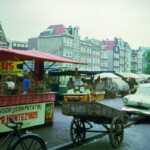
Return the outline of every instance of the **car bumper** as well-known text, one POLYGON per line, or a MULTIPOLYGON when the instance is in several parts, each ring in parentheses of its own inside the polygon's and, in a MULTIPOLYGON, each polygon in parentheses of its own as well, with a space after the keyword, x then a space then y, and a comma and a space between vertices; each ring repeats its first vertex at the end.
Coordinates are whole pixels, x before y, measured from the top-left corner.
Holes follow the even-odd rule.
POLYGON ((130 107, 124 107, 123 106, 122 111, 132 114, 145 115, 146 115, 150 116, 150 110, 138 109, 130 107))

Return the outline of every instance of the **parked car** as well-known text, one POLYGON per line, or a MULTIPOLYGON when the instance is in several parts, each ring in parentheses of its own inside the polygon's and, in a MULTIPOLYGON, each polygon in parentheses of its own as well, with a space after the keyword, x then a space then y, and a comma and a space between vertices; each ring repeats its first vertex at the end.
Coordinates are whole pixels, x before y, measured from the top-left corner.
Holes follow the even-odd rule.
POLYGON ((125 112, 130 115, 131 114, 145 115, 150 116, 150 83, 145 83, 147 84, 140 84, 138 89, 137 90, 135 94, 131 94, 124 97, 123 98, 124 107, 121 109, 125 112))

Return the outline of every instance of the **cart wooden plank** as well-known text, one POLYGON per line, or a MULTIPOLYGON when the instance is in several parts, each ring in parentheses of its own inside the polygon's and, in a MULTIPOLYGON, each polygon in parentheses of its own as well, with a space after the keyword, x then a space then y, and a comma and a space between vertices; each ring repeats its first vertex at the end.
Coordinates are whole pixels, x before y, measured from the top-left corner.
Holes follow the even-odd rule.
POLYGON ((128 115, 127 115, 123 112, 114 108, 108 106, 100 103, 94 102, 64 102, 62 106, 62 112, 64 115, 71 116, 80 116, 84 117, 85 115, 86 119, 88 116, 90 119, 92 115, 94 120, 95 117, 103 117, 107 119, 111 119, 111 120, 115 117, 121 118, 119 119, 124 123, 128 122, 127 121, 128 115))

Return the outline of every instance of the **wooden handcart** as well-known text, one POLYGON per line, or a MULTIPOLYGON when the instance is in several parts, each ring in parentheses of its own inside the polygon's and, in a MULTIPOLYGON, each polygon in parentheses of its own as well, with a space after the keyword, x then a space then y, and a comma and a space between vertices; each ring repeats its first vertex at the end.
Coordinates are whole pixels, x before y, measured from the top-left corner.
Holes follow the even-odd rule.
POLYGON ((117 148, 121 145, 124 135, 124 124, 126 124, 127 123, 128 115, 124 114, 122 111, 115 109, 103 104, 95 102, 64 102, 62 106, 62 113, 65 115, 74 117, 71 123, 70 128, 70 132, 71 138, 74 144, 75 145, 79 146, 80 145, 85 141, 86 133, 87 132, 96 132, 107 133, 109 136, 110 142, 113 148, 117 148), (103 131, 95 131, 89 130, 93 127, 91 123, 92 122, 98 124, 102 124, 102 126, 107 130, 103 131))

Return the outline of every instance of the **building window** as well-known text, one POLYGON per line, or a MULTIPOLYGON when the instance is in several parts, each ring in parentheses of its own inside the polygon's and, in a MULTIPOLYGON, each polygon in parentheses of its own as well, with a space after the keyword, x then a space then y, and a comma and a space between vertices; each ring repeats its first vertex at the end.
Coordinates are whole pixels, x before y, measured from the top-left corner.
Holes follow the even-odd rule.
POLYGON ((21 46, 19 42, 17 45, 17 47, 20 47, 21 46))
POLYGON ((13 46, 16 46, 16 43, 13 43, 13 46))

